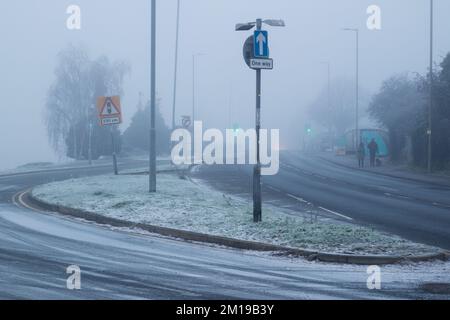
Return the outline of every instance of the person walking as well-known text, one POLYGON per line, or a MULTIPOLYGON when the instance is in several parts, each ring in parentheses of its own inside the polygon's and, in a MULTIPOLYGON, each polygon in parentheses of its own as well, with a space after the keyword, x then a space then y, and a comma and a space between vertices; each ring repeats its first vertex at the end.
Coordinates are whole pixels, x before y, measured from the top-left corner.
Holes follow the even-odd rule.
POLYGON ((366 150, 365 146, 363 142, 361 142, 358 148, 357 152, 358 158, 358 162, 359 168, 364 168, 365 166, 365 162, 366 150))
POLYGON ((372 168, 376 167, 376 157, 379 152, 379 147, 375 140, 376 139, 372 139, 368 146, 369 151, 370 155, 370 167, 372 168))

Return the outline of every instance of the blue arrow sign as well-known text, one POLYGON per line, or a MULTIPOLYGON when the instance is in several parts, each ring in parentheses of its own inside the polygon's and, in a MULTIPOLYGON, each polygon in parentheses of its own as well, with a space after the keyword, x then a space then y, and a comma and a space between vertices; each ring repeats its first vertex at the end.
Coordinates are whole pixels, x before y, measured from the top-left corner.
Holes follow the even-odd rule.
POLYGON ((254 34, 254 57, 257 58, 269 58, 269 53, 268 36, 268 32, 266 31, 255 31, 254 34))

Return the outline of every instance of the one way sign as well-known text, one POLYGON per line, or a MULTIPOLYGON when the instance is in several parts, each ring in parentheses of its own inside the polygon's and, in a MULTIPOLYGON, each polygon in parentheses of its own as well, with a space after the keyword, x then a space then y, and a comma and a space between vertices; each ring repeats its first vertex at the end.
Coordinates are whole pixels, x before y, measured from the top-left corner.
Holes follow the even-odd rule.
POLYGON ((269 58, 268 32, 266 31, 259 30, 254 32, 254 57, 257 58, 269 58))

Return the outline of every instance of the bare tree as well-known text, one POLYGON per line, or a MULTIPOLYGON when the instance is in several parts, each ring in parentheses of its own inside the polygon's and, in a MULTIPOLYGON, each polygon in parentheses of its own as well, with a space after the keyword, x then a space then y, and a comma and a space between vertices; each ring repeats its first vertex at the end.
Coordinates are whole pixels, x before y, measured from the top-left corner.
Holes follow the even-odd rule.
MULTIPOLYGON (((308 114, 311 120, 322 126, 327 130, 333 132, 337 135, 341 135, 345 133, 346 130, 353 129, 355 120, 355 105, 354 82, 353 82, 343 78, 332 80, 329 101, 328 103, 328 88, 324 87, 314 101, 308 106, 308 114)), ((369 96, 365 90, 360 89, 360 117, 364 116, 368 107, 369 96)))
MULTIPOLYGON (((58 62, 55 72, 56 80, 50 88, 47 96, 45 120, 50 142, 56 152, 77 159, 87 158, 87 143, 89 136, 89 125, 97 123, 95 105, 96 97, 106 95, 122 95, 124 76, 130 72, 130 66, 124 62, 110 62, 107 57, 101 57, 92 62, 86 51, 81 47, 70 46, 58 54, 58 62)), ((93 141, 102 141, 97 137, 108 134, 105 130, 94 125, 94 132, 93 141)), ((104 147, 94 143, 93 152, 97 157, 107 152, 104 147)), ((120 135, 116 129, 116 135, 120 135)), ((104 142, 110 139, 103 139, 104 142)))

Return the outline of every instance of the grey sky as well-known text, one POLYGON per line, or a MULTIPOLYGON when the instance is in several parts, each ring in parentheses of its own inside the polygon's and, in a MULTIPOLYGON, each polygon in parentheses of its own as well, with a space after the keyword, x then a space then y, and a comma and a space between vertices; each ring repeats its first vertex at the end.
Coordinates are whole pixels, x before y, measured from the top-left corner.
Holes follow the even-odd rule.
MULTIPOLYGON (((232 121, 246 128, 254 125, 254 73, 245 66, 242 57, 242 44, 249 33, 234 31, 234 23, 253 20, 257 17, 286 19, 287 28, 270 29, 271 54, 275 61, 275 70, 263 73, 263 127, 281 129, 282 144, 296 146, 296 124, 302 117, 302 109, 312 101, 326 82, 326 68, 319 62, 330 60, 333 77, 354 77, 354 38, 352 34, 341 31, 341 27, 357 27, 361 29, 361 86, 372 92, 376 91, 382 80, 395 73, 406 71, 425 72, 428 64, 429 0, 316 0, 312 1, 284 0, 182 0, 177 120, 184 114, 190 114, 191 104, 192 54, 198 52, 207 54, 199 58, 198 116, 210 127, 224 128, 229 125, 229 103, 231 95, 232 121), (373 3, 382 8, 382 31, 369 31, 366 27, 366 8, 373 3)), ((93 57, 104 54, 113 59, 125 59, 131 63, 133 73, 126 80, 123 105, 125 119, 124 130, 135 110, 140 90, 147 99, 149 95, 149 0, 124 1, 120 0, 17 0, 0 2, 0 41, 0 68, 2 76, 0 91, 2 122, 0 129, 0 170, 33 161, 56 160, 55 156, 48 145, 43 119, 43 114, 46 92, 53 79, 56 54, 70 43, 84 45, 93 57), (82 31, 70 31, 66 29, 66 8, 71 4, 80 5, 82 12, 82 31)), ((158 5, 158 53, 157 88, 165 118, 170 123, 172 98, 176 0, 159 0, 158 5)), ((435 60, 439 60, 450 50, 449 23, 450 1, 436 0, 435 60)))

